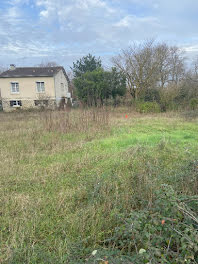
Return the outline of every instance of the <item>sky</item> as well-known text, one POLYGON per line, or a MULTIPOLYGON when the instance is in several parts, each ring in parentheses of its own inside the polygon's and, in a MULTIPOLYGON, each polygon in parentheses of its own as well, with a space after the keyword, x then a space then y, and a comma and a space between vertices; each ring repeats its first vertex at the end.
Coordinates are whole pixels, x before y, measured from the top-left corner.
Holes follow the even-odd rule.
POLYGON ((111 57, 114 56, 134 42, 141 42, 150 39, 155 39, 160 42, 165 42, 171 45, 176 45, 185 51, 187 59, 191 60, 198 55, 198 0, 0 0, 0 66, 8 67, 11 63, 17 66, 33 66, 42 62, 55 61, 69 70, 74 61, 90 53, 98 57, 100 56, 105 65, 110 65, 111 57))

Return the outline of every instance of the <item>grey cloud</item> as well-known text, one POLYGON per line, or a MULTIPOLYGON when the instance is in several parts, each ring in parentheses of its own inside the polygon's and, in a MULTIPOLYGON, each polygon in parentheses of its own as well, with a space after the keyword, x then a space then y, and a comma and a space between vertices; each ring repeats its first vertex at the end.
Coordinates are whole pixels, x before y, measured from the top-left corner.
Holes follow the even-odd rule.
POLYGON ((103 56, 108 57, 129 45, 133 41, 139 41, 149 38, 155 37, 160 40, 164 40, 179 45, 184 48, 189 56, 193 54, 198 54, 197 45, 198 35, 197 30, 198 18, 195 16, 198 9, 198 1, 192 0, 175 1, 153 0, 82 0, 12 0, 5 10, 0 10, 0 46, 2 53, 1 60, 3 64, 9 59, 18 61, 19 63, 34 64, 40 61, 44 58, 54 59, 61 63, 65 63, 67 67, 74 60, 89 52, 103 56), (25 13, 24 8, 26 4, 33 5, 34 18, 25 13))

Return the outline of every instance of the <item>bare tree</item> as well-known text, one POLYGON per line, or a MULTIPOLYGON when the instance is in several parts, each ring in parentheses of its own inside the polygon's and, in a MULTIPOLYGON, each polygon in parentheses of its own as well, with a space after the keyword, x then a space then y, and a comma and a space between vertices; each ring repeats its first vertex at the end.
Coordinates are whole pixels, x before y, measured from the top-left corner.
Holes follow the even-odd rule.
POLYGON ((157 62, 158 80, 158 84, 160 88, 164 88, 164 87, 169 80, 170 72, 171 74, 170 56, 170 49, 167 44, 164 43, 156 45, 155 54, 157 62))
POLYGON ((192 61, 191 67, 185 74, 185 78, 183 80, 180 87, 182 87, 181 88, 185 94, 187 98, 185 99, 189 100, 191 98, 198 98, 198 57, 196 57, 193 62, 192 61))
POLYGON ((112 59, 113 62, 116 67, 126 75, 128 87, 131 94, 135 99, 139 98, 139 95, 145 92, 146 90, 151 89, 158 87, 162 88, 171 81, 177 84, 182 78, 184 74, 184 62, 179 49, 176 47, 170 47, 164 43, 160 44, 155 44, 154 40, 150 40, 138 45, 134 44, 128 48, 124 50, 117 56, 112 59))
POLYGON ((116 57, 115 56, 112 60, 114 64, 119 70, 125 74, 130 92, 132 96, 136 99, 138 98, 140 92, 148 88, 153 86, 157 77, 156 73, 157 71, 157 63, 155 55, 154 42, 152 39, 151 41, 147 41, 142 44, 134 44, 127 49, 122 51, 122 53, 116 57))
POLYGON ((0 73, 1 73, 8 70, 8 68, 4 66, 0 66, 0 73))
POLYGON ((190 73, 189 75, 191 75, 191 78, 196 82, 198 82, 198 56, 197 56, 192 63, 190 73))
POLYGON ((59 65, 55 62, 53 61, 48 61, 44 62, 44 61, 37 65, 39 67, 55 67, 59 65))
POLYGON ((174 47, 170 47, 170 68, 171 66, 170 75, 170 81, 171 81, 177 85, 184 77, 185 73, 185 69, 183 53, 181 51, 178 47, 172 46, 174 47))

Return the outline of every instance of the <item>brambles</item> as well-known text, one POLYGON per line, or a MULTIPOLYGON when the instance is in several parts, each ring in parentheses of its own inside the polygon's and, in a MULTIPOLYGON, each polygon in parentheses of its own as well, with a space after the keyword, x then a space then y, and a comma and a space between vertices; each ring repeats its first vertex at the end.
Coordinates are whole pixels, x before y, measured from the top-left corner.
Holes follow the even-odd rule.
POLYGON ((160 110, 160 105, 158 103, 154 102, 137 102, 136 105, 136 110, 141 113, 158 113, 162 110, 160 110))
MULTIPOLYGON (((166 185, 162 185, 159 191, 156 191, 155 201, 151 207, 146 207, 145 209, 132 212, 128 218, 124 220, 122 225, 116 228, 112 237, 106 240, 106 242, 109 248, 115 248, 120 250, 120 254, 127 255, 136 263, 174 263, 197 263, 198 259, 198 210, 192 210, 174 191, 171 186, 166 185)), ((186 197, 186 201, 191 200, 190 197, 186 197)), ((198 206, 198 195, 196 198, 198 206)))

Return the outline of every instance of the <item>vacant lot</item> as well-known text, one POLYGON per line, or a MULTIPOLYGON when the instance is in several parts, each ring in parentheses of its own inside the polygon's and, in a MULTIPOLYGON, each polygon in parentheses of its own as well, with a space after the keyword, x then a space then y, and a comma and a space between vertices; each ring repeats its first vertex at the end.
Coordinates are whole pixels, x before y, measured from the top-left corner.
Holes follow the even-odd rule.
POLYGON ((198 263, 198 151, 198 119, 187 119, 183 114, 167 114, 145 115, 133 113, 126 109, 108 111, 87 111, 73 110, 68 113, 63 112, 51 113, 0 113, 0 200, 0 226, 1 230, 0 243, 0 263, 110 263, 198 263))

